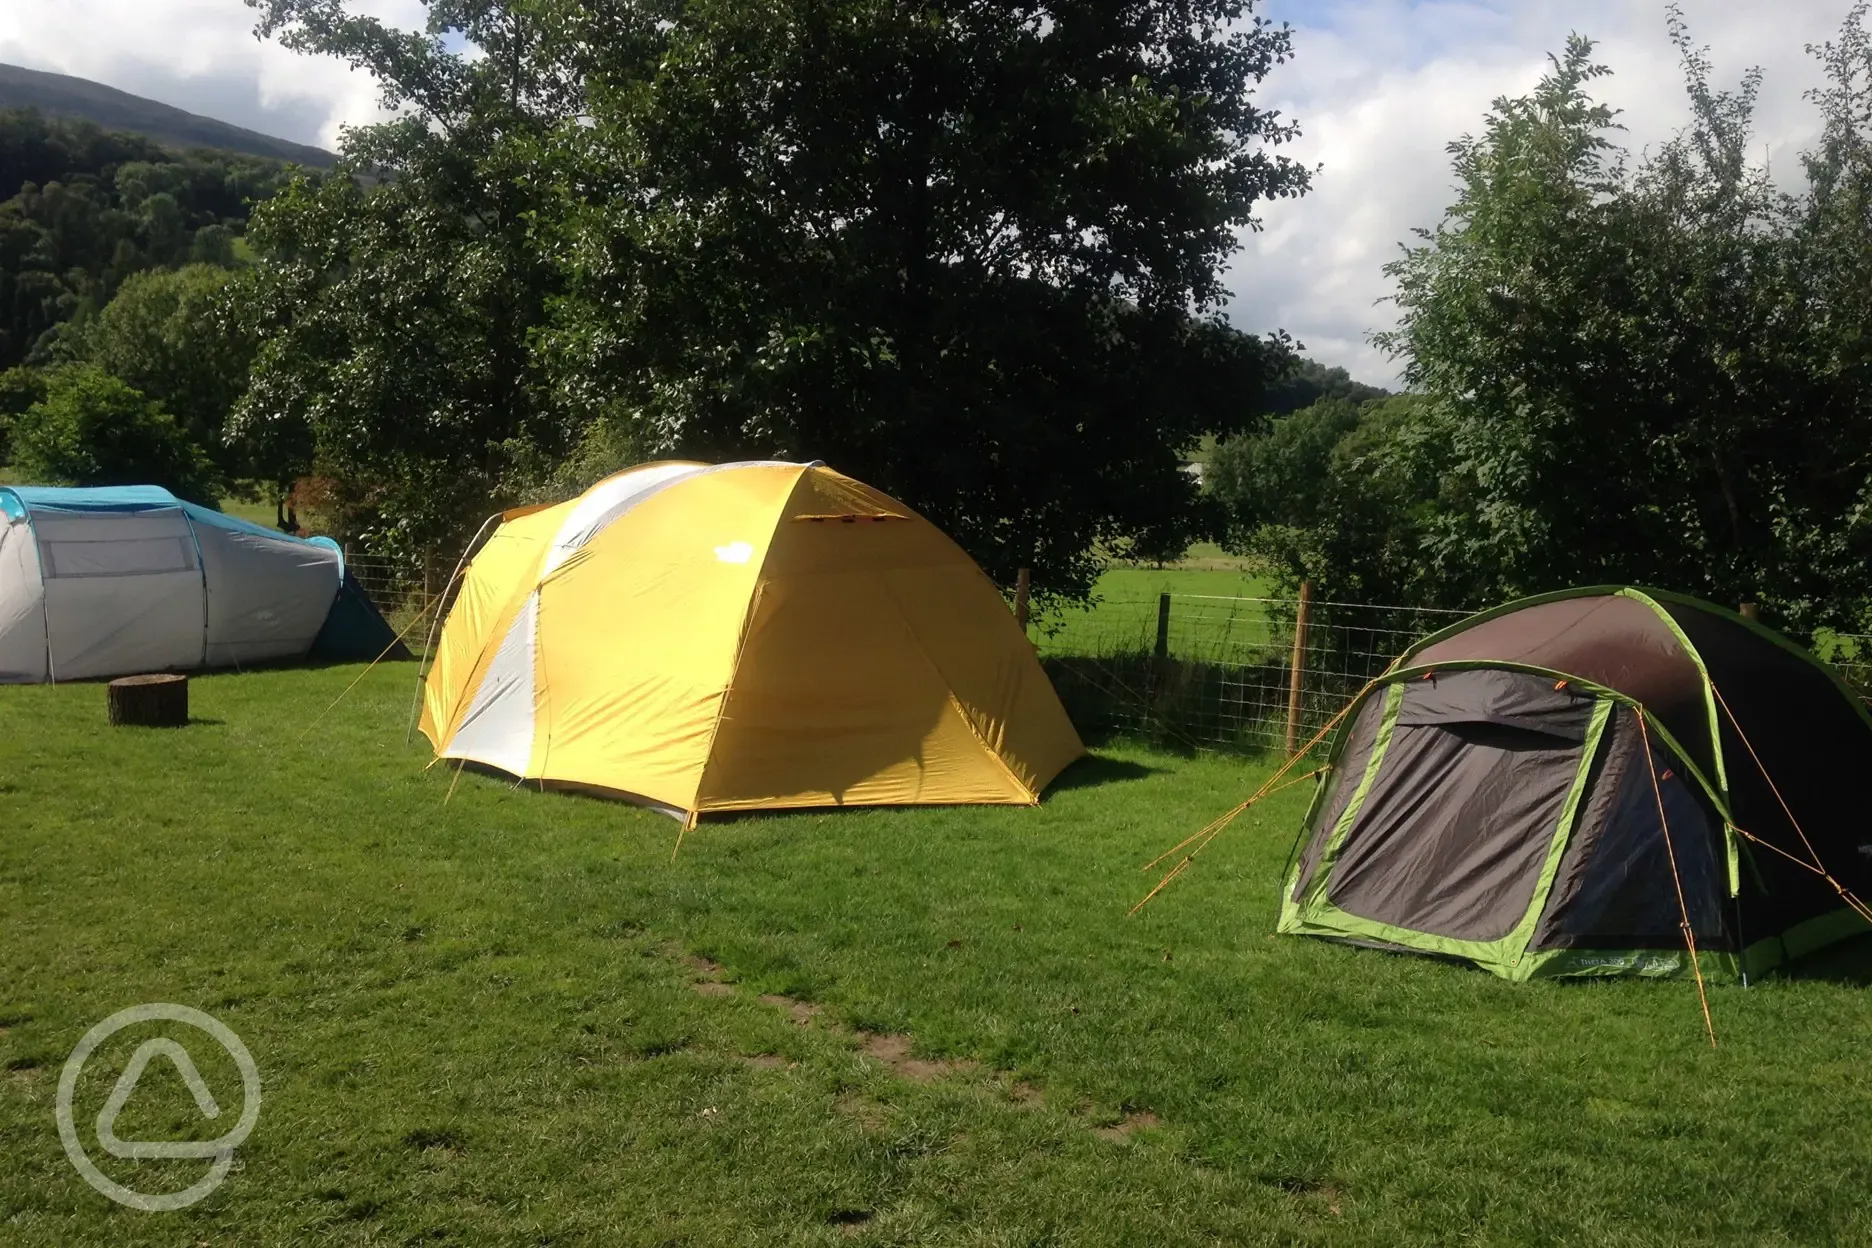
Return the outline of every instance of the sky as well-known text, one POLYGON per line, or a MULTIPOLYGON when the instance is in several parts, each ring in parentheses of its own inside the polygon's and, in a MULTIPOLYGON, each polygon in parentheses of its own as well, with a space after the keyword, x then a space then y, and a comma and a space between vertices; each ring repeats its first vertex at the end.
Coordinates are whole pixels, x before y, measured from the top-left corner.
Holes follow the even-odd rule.
MULTIPOLYGON (((1529 91, 1571 31, 1591 36, 1614 76, 1594 84, 1600 98, 1623 111, 1624 140, 1635 152, 1663 141, 1687 120, 1681 75, 1667 35, 1664 0, 1261 0, 1259 11, 1294 28, 1295 57, 1260 85, 1258 99, 1300 123, 1302 136, 1282 150, 1318 171, 1308 196, 1264 205, 1259 232, 1247 232, 1227 274, 1230 321, 1250 333, 1286 329, 1313 357, 1375 385, 1396 385, 1399 366, 1371 344, 1370 335, 1395 321, 1382 268, 1416 227, 1433 225, 1453 197, 1446 144, 1479 128, 1493 98, 1529 91)), ((253 37, 253 12, 238 0, 0 0, 0 61, 90 78, 159 101, 296 141, 335 147, 340 127, 381 116, 373 83, 336 62, 301 57, 253 37)), ((1806 46, 1835 36, 1849 0, 1682 0, 1693 37, 1711 48, 1716 85, 1730 85, 1755 64, 1766 74, 1757 117, 1757 143, 1778 180, 1792 184, 1800 153, 1817 131, 1814 110, 1801 96, 1820 79, 1806 46)), ((352 0, 352 6, 404 26, 421 24, 418 0, 352 0)))

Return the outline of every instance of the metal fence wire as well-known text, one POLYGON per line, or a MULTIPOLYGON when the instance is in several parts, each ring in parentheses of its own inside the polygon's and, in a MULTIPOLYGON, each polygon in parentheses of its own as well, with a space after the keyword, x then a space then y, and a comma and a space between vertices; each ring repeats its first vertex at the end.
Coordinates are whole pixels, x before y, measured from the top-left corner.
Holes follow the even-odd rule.
POLYGON ((1069 616, 1039 643, 1043 661, 1072 718, 1082 731, 1137 736, 1189 749, 1282 750, 1288 745, 1290 713, 1296 743, 1309 739, 1414 641, 1470 613, 1463 611, 1312 601, 1298 657, 1301 680, 1294 688, 1295 636, 1301 612, 1300 599, 1165 594, 1152 596, 1108 596, 1079 618, 1069 616))
POLYGON ((1864 700, 1872 704, 1872 635, 1834 633, 1826 638, 1825 644, 1820 647, 1820 652, 1848 686, 1864 700))
MULTIPOLYGON (((347 572, 396 629, 404 629, 426 614, 433 600, 442 593, 449 569, 417 560, 395 560, 352 552, 346 559, 347 572)), ((412 651, 422 644, 429 621, 425 618, 420 626, 411 629, 412 636, 406 639, 412 651)))
MULTIPOLYGON (((1296 656, 1294 641, 1302 609, 1301 599, 1168 593, 1103 595, 1091 607, 1035 624, 1031 630, 1045 668, 1075 724, 1087 735, 1129 735, 1181 750, 1278 751, 1310 739, 1414 642, 1468 615, 1471 611, 1325 601, 1308 602, 1303 641, 1296 656), (1296 699, 1294 667, 1297 656, 1300 670, 1296 699)), ((348 557, 347 568, 363 590, 399 630, 416 623, 407 641, 414 650, 423 643, 429 608, 444 591, 449 569, 434 562, 392 560, 360 554, 348 557)), ((1854 692, 1872 702, 1872 636, 1840 635, 1819 650, 1854 692)))

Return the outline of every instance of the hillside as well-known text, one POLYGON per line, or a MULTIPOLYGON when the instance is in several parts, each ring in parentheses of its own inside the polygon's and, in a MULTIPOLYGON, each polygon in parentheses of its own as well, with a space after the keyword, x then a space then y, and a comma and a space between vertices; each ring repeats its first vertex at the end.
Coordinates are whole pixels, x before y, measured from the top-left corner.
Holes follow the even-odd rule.
POLYGON ((86 79, 0 64, 0 108, 35 108, 46 115, 87 120, 107 130, 134 132, 173 147, 210 147, 318 167, 330 167, 336 156, 322 149, 286 141, 139 97, 86 79))

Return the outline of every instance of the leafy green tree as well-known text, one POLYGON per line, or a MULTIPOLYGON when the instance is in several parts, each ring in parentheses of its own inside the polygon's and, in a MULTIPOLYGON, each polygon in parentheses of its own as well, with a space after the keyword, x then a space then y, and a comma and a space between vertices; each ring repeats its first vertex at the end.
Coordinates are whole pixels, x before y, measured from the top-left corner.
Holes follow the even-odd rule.
POLYGON ((541 457, 554 458, 576 443, 578 429, 557 418, 559 386, 537 374, 530 347, 556 280, 531 236, 537 217, 557 211, 561 187, 539 139, 551 124, 575 116, 577 95, 554 59, 541 4, 434 2, 427 34, 402 32, 323 0, 249 0, 260 13, 260 30, 301 52, 338 57, 368 71, 405 114, 396 121, 347 132, 344 169, 372 179, 302 177, 256 211, 248 237, 265 259, 243 301, 247 328, 258 343, 249 390, 236 408, 233 432, 272 462, 317 472, 330 481, 338 524, 380 549, 412 552, 461 541, 493 504, 518 496, 541 457), (464 36, 476 54, 449 50, 451 36, 464 36))
POLYGON ((218 506, 221 482, 211 458, 177 421, 144 395, 96 366, 74 365, 54 369, 45 376, 45 396, 16 418, 11 437, 13 467, 26 480, 42 484, 84 486, 152 484, 166 487, 179 496, 210 507, 218 506))
POLYGON ((511 448, 513 466, 508 480, 515 498, 523 504, 560 502, 580 494, 606 478, 654 457, 632 425, 602 418, 585 425, 575 445, 563 456, 545 456, 529 445, 511 448))
POLYGON ((1205 481, 1206 490, 1227 510, 1230 538, 1239 545, 1258 528, 1271 524, 1307 529, 1319 523, 1336 446, 1360 424, 1360 405, 1346 398, 1321 398, 1308 406, 1274 419, 1265 430, 1222 441, 1211 455, 1205 481))
POLYGON ((1482 602, 1466 564, 1446 562, 1441 548, 1455 518, 1465 515, 1464 480, 1456 470, 1452 423, 1433 403, 1409 394, 1355 404, 1330 397, 1275 421, 1266 433, 1222 443, 1212 460, 1208 489, 1229 515, 1228 543, 1232 549, 1259 557, 1290 590, 1304 580, 1313 581, 1322 599, 1344 603, 1482 602))
POLYGON ((253 347, 232 313, 229 297, 237 275, 226 269, 197 264, 174 270, 151 270, 131 276, 104 310, 68 333, 61 349, 79 360, 99 366, 158 403, 181 423, 196 442, 211 449, 229 475, 246 475, 231 448, 224 446, 224 427, 233 404, 245 391, 253 347))
POLYGON ((821 458, 899 495, 946 527, 999 578, 1030 566, 1043 589, 1083 590, 1095 569, 1095 547, 1170 534, 1198 502, 1178 453, 1203 435, 1252 425, 1255 395, 1288 361, 1287 343, 1242 336, 1219 319, 1220 269, 1261 199, 1304 192, 1307 172, 1270 151, 1295 131, 1254 99, 1254 86, 1291 51, 1287 32, 1252 19, 1246 0, 1133 0, 1117 6, 793 0, 780 4, 431 3, 424 34, 399 33, 324 0, 254 0, 266 32, 303 51, 342 57, 372 72, 405 118, 351 134, 346 159, 387 175, 371 190, 341 183, 296 188, 265 206, 252 229, 270 285, 252 304, 263 341, 238 426, 309 429, 316 461, 358 495, 358 514, 383 541, 435 542, 473 526, 490 498, 517 497, 594 425, 616 425, 649 454, 821 458))
POLYGON ((1824 85, 1807 93, 1820 112, 1821 132, 1817 145, 1803 156, 1808 188, 1784 204, 1789 233, 1777 274, 1782 292, 1773 322, 1784 336, 1795 329, 1802 386, 1788 395, 1794 416, 1779 433, 1800 449, 1799 488, 1778 491, 1765 520, 1782 566, 1806 572, 1800 592, 1770 594, 1784 619, 1856 633, 1872 628, 1872 373, 1872 34, 1867 31, 1868 4, 1852 5, 1836 40, 1808 47, 1823 69, 1824 85))
MULTIPOLYGON (((1673 8, 1670 30, 1682 56, 1693 121, 1681 135, 1635 167, 1613 143, 1614 113, 1591 98, 1588 85, 1604 74, 1587 40, 1575 38, 1531 97, 1497 101, 1481 135, 1451 144, 1460 195, 1441 223, 1387 270, 1398 281, 1399 329, 1379 340, 1406 361, 1405 378, 1446 421, 1453 476, 1462 482, 1423 534, 1425 572, 1405 589, 1405 600, 1461 605, 1572 584, 1631 580, 1694 592, 1724 602, 1764 600, 1784 623, 1802 628, 1857 619, 1865 603, 1864 534, 1855 527, 1872 445, 1861 374, 1849 362, 1864 270, 1849 241, 1866 233, 1831 174, 1817 175, 1804 205, 1782 203, 1746 154, 1758 73, 1728 92, 1709 86, 1709 62, 1673 8)), ((1833 103, 1827 147, 1809 169, 1847 169, 1864 125, 1850 89, 1833 103)), ((1847 52, 1828 66, 1834 82, 1864 61, 1847 52)), ((1847 43, 1863 48, 1862 5, 1849 17, 1847 43)))
POLYGON ((1296 358, 1287 371, 1270 386, 1261 403, 1261 409, 1271 415, 1283 415, 1312 405, 1323 399, 1341 399, 1356 404, 1389 397, 1389 391, 1355 381, 1343 367, 1323 365, 1311 359, 1296 358))
POLYGON ((44 399, 46 393, 44 379, 38 371, 24 368, 13 368, 0 373, 0 464, 8 463, 10 430, 15 420, 30 407, 44 399))
POLYGON ((822 458, 906 499, 948 530, 999 580, 1029 566, 1043 588, 1082 592, 1097 569, 1095 549, 1168 533, 1197 502, 1179 453, 1207 432, 1231 433, 1253 424, 1257 395, 1288 361, 1287 343, 1242 336, 1216 317, 1222 267, 1261 200, 1304 192, 1308 171, 1272 153, 1295 129, 1255 99, 1256 84, 1291 52, 1290 38, 1239 2, 993 5, 800 0, 756 6, 719 1, 674 7, 648 41, 609 38, 609 9, 561 5, 589 93, 588 114, 554 133, 571 185, 594 189, 548 241, 568 280, 544 344, 572 372, 625 406, 669 449, 708 458, 745 454, 822 458))
POLYGON ((280 162, 222 152, 198 150, 177 154, 139 136, 107 133, 86 122, 44 118, 34 111, 0 109, 0 369, 26 362, 48 363, 58 354, 62 326, 104 308, 127 278, 146 269, 174 268, 192 261, 228 264, 252 203, 269 195, 285 175, 280 162))

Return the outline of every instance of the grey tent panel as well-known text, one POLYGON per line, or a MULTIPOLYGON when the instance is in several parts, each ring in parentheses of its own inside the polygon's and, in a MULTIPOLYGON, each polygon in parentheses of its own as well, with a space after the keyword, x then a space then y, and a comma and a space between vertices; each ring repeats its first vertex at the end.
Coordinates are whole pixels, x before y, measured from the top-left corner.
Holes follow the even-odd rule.
POLYGON ((1479 660, 1521 663, 1563 673, 1622 692, 1648 708, 1707 771, 1713 766, 1704 678, 1695 659, 1664 619, 1637 599, 1608 594, 1552 600, 1483 620, 1412 655, 1413 666, 1479 660))
POLYGON ((1724 939, 1723 886, 1715 825, 1674 761, 1654 747, 1648 770, 1635 712, 1625 708, 1614 717, 1592 793, 1562 860, 1530 948, 1676 949, 1683 946, 1683 910, 1688 910, 1694 934, 1707 947, 1724 939), (1680 881, 1684 899, 1681 908, 1674 887, 1680 881), (1665 823, 1658 818, 1661 799, 1665 823))
POLYGON ((1316 872, 1333 828, 1337 825, 1358 789, 1367 768, 1384 718, 1387 698, 1380 691, 1369 698, 1354 720, 1350 734, 1333 767, 1324 778, 1324 783, 1331 786, 1330 795, 1321 805, 1313 822, 1292 893, 1297 901, 1316 872))
POLYGON ((1328 900, 1348 914, 1394 926, 1461 940, 1490 941, 1507 936, 1526 915, 1579 766, 1583 743, 1496 725, 1455 723, 1397 727, 1376 781, 1352 824, 1328 885, 1328 900))

